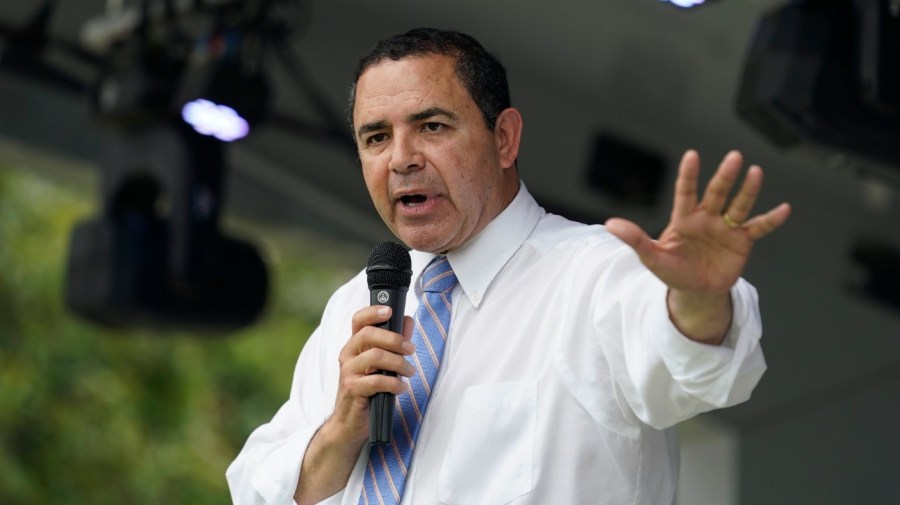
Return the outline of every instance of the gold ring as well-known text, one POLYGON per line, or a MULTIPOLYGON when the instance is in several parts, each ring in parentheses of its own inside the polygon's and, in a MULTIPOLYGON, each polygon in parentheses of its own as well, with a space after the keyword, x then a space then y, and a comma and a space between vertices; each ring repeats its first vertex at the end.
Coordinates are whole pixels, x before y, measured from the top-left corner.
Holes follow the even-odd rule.
POLYGON ((739 228, 743 225, 742 224, 735 221, 727 214, 729 213, 723 213, 722 218, 726 226, 733 229, 739 228))

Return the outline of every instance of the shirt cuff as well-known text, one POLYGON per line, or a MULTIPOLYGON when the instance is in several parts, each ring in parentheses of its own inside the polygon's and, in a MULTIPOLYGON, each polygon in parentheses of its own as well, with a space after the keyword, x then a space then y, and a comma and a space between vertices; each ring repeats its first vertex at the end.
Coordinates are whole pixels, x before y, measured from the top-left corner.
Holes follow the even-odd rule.
POLYGON ((732 323, 722 344, 718 346, 701 343, 690 339, 681 333, 670 320, 664 297, 660 307, 660 330, 654 333, 656 345, 666 366, 674 380, 680 384, 688 394, 716 407, 723 407, 745 401, 766 368, 759 344, 762 331, 755 288, 741 278, 731 290, 733 310, 732 323))
POLYGON ((269 453, 262 461, 258 470, 254 473, 251 481, 253 488, 263 499, 267 504, 292 503, 294 494, 298 483, 300 470, 305 452, 318 427, 309 429, 305 429, 293 434, 283 443, 269 453))

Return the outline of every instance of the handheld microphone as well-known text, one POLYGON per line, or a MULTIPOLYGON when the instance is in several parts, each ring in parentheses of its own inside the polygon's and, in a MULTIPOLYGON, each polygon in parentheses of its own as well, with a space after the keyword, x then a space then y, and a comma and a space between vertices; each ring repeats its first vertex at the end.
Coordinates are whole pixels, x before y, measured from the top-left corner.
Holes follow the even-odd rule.
MULTIPOLYGON (((394 242, 386 241, 377 245, 370 254, 366 270, 368 286, 370 290, 370 304, 389 306, 392 310, 391 319, 377 326, 398 333, 402 333, 406 297, 412 276, 410 255, 404 247, 394 242)), ((394 395, 390 393, 377 393, 369 399, 370 419, 370 432, 369 443, 373 445, 387 444, 391 442, 392 424, 394 409, 394 395)), ((376 373, 396 375, 394 372, 380 371, 376 373)))

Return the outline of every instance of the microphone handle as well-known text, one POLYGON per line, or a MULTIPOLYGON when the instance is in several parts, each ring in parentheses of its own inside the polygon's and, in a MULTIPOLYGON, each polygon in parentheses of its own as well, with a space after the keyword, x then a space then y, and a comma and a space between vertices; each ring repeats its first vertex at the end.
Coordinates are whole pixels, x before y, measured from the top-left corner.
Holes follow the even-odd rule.
MULTIPOLYGON (((383 392, 371 396, 369 400, 370 418, 370 434, 369 441, 370 445, 382 445, 391 443, 392 437, 392 425, 395 403, 395 395, 383 392)), ((378 288, 370 287, 370 304, 391 306, 392 312, 391 318, 377 327, 402 334, 402 326, 404 317, 407 288, 398 286, 387 286, 378 288)), ((382 374, 396 376, 395 372, 377 371, 382 374)))

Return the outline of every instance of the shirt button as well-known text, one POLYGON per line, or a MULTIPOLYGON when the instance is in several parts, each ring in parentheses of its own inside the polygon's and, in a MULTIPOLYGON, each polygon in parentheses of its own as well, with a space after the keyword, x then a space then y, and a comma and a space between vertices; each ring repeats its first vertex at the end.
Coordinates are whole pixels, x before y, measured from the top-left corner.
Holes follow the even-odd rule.
POLYGON ((480 301, 481 297, 481 296, 477 291, 473 293, 472 297, 473 301, 478 302, 480 301))

